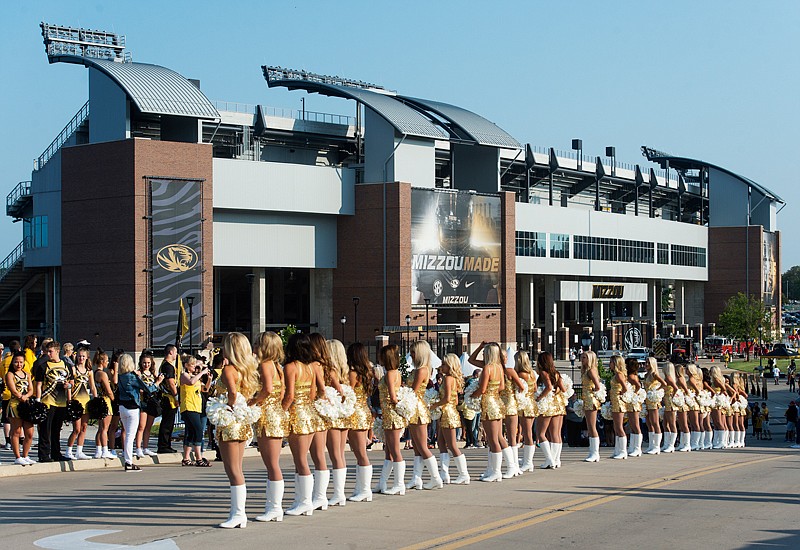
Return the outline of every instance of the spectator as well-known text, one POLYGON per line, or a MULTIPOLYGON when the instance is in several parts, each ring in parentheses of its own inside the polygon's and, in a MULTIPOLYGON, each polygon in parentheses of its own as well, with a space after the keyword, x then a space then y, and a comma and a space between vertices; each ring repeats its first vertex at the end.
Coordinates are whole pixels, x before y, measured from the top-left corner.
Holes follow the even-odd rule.
POLYGON ((162 418, 158 436, 158 446, 157 450, 158 454, 173 453, 178 452, 171 447, 172 432, 174 428, 176 410, 178 405, 179 391, 175 378, 176 377, 175 364, 177 357, 177 347, 170 344, 164 348, 165 357, 159 369, 159 373, 164 375, 160 386, 163 395, 162 400, 162 418))
POLYGON ((155 391, 157 386, 144 384, 136 370, 136 366, 131 355, 123 354, 117 357, 118 382, 119 386, 118 400, 120 416, 124 430, 124 437, 123 450, 125 471, 140 471, 140 467, 133 463, 133 447, 138 428, 140 417, 140 397, 142 391, 155 391))
POLYGON ((569 360, 572 368, 575 366, 576 354, 574 349, 570 349, 569 354, 569 360))
MULTIPOLYGON (((23 349, 26 359, 26 366, 25 368, 28 373, 32 375, 33 366, 37 359, 36 349, 38 340, 38 336, 30 334, 25 337, 23 349)), ((44 348, 45 341, 41 344, 44 348)))
POLYGON ((761 410, 762 428, 764 432, 764 436, 770 440, 772 439, 769 421, 769 410, 767 406, 766 402, 762 402, 761 406, 761 410))
POLYGON ((753 430, 753 436, 760 440, 762 439, 763 420, 761 414, 760 408, 758 404, 754 403, 751 408, 752 412, 753 430))
POLYGON ((73 344, 69 343, 66 343, 63 345, 61 357, 65 364, 71 369, 75 366, 74 358, 73 354, 74 348, 73 344))
POLYGON ((788 371, 787 374, 787 384, 789 387, 790 392, 794 392, 796 388, 795 389, 796 381, 796 376, 797 376, 794 371, 788 371))
POLYGON ((784 441, 789 442, 794 441, 796 434, 796 429, 798 418, 798 410, 795 401, 791 401, 785 413, 786 423, 786 432, 784 441))
POLYGON ((186 355, 183 359, 183 371, 180 377, 180 406, 181 416, 184 421, 185 428, 182 466, 193 466, 210 467, 209 461, 203 457, 201 448, 203 439, 203 431, 201 418, 202 406, 201 388, 202 384, 201 379, 208 373, 208 369, 200 364, 194 357, 186 355), (192 461, 190 455, 193 450, 195 455, 195 461, 192 461))
POLYGON ((779 368, 776 364, 773 366, 772 373, 773 371, 774 384, 777 385, 779 384, 780 372, 779 368))

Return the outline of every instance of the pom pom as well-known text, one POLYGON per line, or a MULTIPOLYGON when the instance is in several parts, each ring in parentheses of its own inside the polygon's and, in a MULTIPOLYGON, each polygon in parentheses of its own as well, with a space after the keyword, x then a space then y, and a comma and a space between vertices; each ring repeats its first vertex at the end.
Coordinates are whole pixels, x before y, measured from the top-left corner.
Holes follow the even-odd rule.
POLYGON ((663 420, 665 412, 665 408, 663 407, 662 407, 658 409, 660 419, 663 420))
POLYGON ((574 395, 574 391, 573 387, 574 383, 570 376, 563 374, 561 377, 565 387, 564 395, 568 399, 574 395))
POLYGON ((635 402, 641 405, 645 403, 647 396, 647 392, 643 389, 645 388, 640 388, 636 391, 635 396, 635 402))
POLYGON ((341 418, 341 410, 338 404, 341 404, 341 396, 333 387, 325 386, 324 389, 324 394, 315 400, 313 405, 319 415, 327 419, 332 420, 341 418))
POLYGON ((248 425, 257 422, 261 417, 262 412, 260 407, 255 405, 251 406, 248 405, 244 397, 241 393, 238 393, 232 410, 237 423, 248 425))
MULTIPOLYGON (((87 404, 87 411, 91 419, 99 420, 109 416, 109 411, 106 401, 101 397, 93 397, 87 404)), ((159 414, 153 416, 157 416, 161 415, 159 410, 159 414)), ((145 410, 149 415, 149 411, 145 410)))
POLYGON ((686 406, 690 407, 694 407, 698 406, 698 403, 696 397, 696 393, 692 391, 689 391, 689 392, 685 394, 685 398, 684 398, 686 406))
POLYGON ((411 388, 403 386, 398 389, 397 394, 398 402, 395 407, 396 412, 402 417, 407 420, 410 420, 414 415, 417 410, 418 402, 417 396, 411 388))
POLYGON ((540 397, 544 391, 544 386, 537 388, 535 395, 536 396, 538 409, 540 412, 545 411, 549 411, 552 407, 552 391, 544 397, 540 397))
POLYGON ((430 412, 431 419, 434 421, 440 420, 442 416, 442 412, 441 408, 436 407, 438 408, 431 409, 430 412))
POLYGON ((664 390, 660 388, 656 390, 650 390, 646 392, 646 401, 653 405, 661 403, 664 396, 664 390))
POLYGON ((607 390, 605 386, 606 385, 601 385, 593 394, 596 399, 601 403, 605 402, 607 398, 607 390))
POLYGON ((645 419, 646 421, 647 415, 647 409, 643 407, 644 408, 640 409, 639 414, 640 419, 645 419))
POLYGON ((442 412, 440 407, 432 408, 430 406, 438 400, 439 394, 437 390, 433 388, 426 389, 423 399, 426 405, 430 410, 430 415, 432 420, 438 420, 441 418, 442 412))
POLYGON ((382 418, 379 416, 374 419, 373 426, 373 435, 382 441, 384 440, 384 431, 382 418))
POLYGON ((31 399, 27 399, 29 400, 20 402, 18 406, 18 411, 22 420, 35 424, 39 424, 45 422, 47 418, 47 407, 39 401, 31 399))
POLYGON ((160 394, 157 392, 144 392, 143 395, 143 404, 142 402, 144 412, 151 416, 156 417, 161 416, 162 412, 162 408, 160 394))
POLYGON ((672 397, 673 406, 679 408, 683 408, 686 402, 684 393, 682 389, 678 389, 672 397))
POLYGON ((743 396, 739 396, 739 400, 742 412, 746 410, 748 406, 748 401, 746 400, 748 399, 743 396))
POLYGON ((481 401, 482 397, 473 398, 472 395, 478 388, 479 382, 477 379, 473 379, 467 386, 464 393, 464 406, 469 409, 476 412, 481 412, 481 401))
POLYGON ((206 408, 207 419, 214 425, 220 428, 223 428, 232 425, 235 421, 235 417, 232 409, 227 404, 227 395, 225 394, 219 396, 209 398, 206 408))
POLYGON ((600 409, 601 416, 606 420, 611 420, 613 419, 611 403, 609 402, 605 402, 600 409))
POLYGON ((632 386, 628 386, 627 390, 620 396, 620 401, 627 404, 632 404, 636 402, 636 395, 633 390, 632 386))
POLYGON ((65 423, 66 423, 80 419, 83 415, 85 411, 83 405, 78 401, 73 399, 67 403, 66 412, 66 418, 65 423))
POLYGON ((697 395, 696 399, 700 406, 703 407, 708 408, 712 406, 714 401, 711 392, 707 390, 701 390, 697 395))
POLYGON ((525 380, 519 379, 524 389, 515 391, 515 394, 518 405, 520 409, 529 409, 532 405, 532 403, 528 392, 529 388, 527 383, 525 380))
POLYGON ((572 405, 573 412, 580 418, 585 418, 584 403, 582 399, 578 399, 572 405))

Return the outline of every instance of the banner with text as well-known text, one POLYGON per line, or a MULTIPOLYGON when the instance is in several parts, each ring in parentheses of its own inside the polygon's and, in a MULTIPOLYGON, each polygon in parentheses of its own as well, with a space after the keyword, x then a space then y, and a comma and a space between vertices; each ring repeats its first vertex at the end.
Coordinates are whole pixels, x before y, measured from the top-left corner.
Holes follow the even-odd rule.
POLYGON ((412 188, 411 206, 412 304, 424 304, 426 298, 435 306, 451 306, 496 305, 500 303, 500 290, 502 253, 501 234, 501 205, 499 196, 486 196, 463 192, 412 188))

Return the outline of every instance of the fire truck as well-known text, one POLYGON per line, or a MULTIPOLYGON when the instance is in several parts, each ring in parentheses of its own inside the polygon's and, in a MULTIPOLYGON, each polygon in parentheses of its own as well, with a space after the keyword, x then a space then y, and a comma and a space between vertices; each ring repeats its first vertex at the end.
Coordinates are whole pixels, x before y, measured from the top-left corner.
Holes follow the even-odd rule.
POLYGON ((730 355, 734 355, 734 344, 731 339, 715 335, 713 336, 709 336, 704 339, 704 347, 703 345, 704 352, 707 357, 720 357, 726 353, 730 355))
POLYGON ((693 344, 693 339, 679 335, 666 338, 660 337, 654 339, 652 343, 652 348, 653 354, 658 361, 664 361, 668 360, 675 354, 681 354, 688 358, 694 353, 693 344))

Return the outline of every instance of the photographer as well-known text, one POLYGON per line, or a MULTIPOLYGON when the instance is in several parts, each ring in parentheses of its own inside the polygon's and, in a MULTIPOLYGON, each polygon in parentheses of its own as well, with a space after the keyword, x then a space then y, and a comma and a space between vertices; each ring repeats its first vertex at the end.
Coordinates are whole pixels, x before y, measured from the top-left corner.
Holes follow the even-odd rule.
POLYGON ((201 379, 209 373, 209 369, 202 365, 192 356, 185 355, 183 359, 184 369, 180 378, 180 406, 181 416, 184 421, 185 431, 182 466, 189 466, 208 467, 212 465, 203 457, 201 447, 203 439, 202 414, 201 379), (190 460, 190 452, 194 450, 196 461, 190 460))

